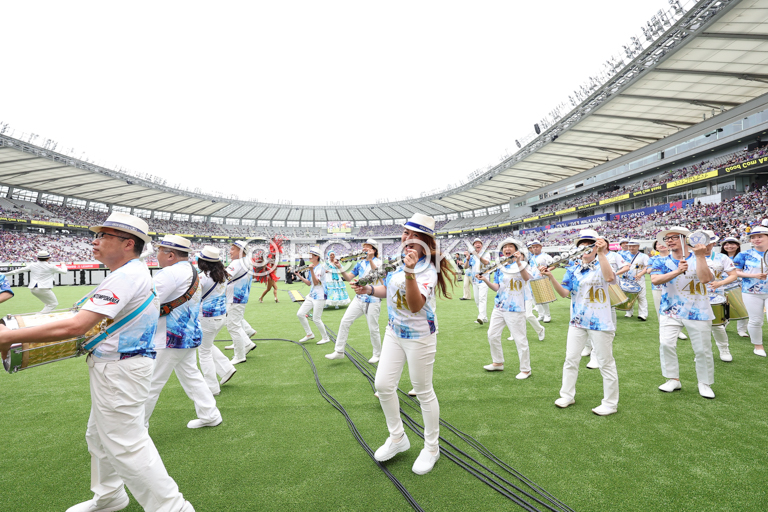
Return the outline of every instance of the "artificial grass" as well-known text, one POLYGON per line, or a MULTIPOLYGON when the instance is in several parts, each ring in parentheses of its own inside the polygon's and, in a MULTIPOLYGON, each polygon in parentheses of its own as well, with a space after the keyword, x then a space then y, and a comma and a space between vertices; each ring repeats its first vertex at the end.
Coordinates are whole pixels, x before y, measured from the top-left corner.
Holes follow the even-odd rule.
MULTIPOLYGON (((768 509, 765 487, 768 403, 763 397, 768 361, 753 355, 751 344, 728 327, 734 362, 720 362, 715 345, 715 400, 706 400, 698 395, 690 341, 678 343, 683 390, 669 394, 657 390, 661 382, 657 319, 652 310, 646 323, 620 316, 614 347, 620 382, 619 413, 602 418, 590 413, 603 397, 600 373, 581 366, 575 404, 564 410, 554 407, 561 383, 569 300, 556 300, 544 342, 528 327, 533 377, 517 382, 517 353, 513 342, 504 342, 506 371, 486 372, 481 367, 491 362, 486 327, 473 323, 477 313, 474 301, 438 300, 439 335, 434 381, 442 418, 483 443, 488 449, 575 510, 740 510, 768 509)), ((284 341, 257 341, 258 345, 216 400, 225 421, 220 427, 192 430, 185 428, 195 409, 174 377, 168 381, 150 421, 150 433, 171 476, 198 511, 313 510, 386 511, 411 509, 405 500, 353 438, 342 416, 321 397, 301 348, 284 341)), ((85 358, 76 358, 0 378, 3 413, 0 418, 6 449, 0 465, 0 510, 27 511, 63 510, 90 497, 90 460, 84 438, 90 403, 85 358)), ((412 448, 385 464, 425 510, 516 510, 520 509, 443 456, 429 475, 417 476, 410 470, 423 442, 408 430, 412 448)), ((369 445, 375 450, 388 436, 383 414, 368 382, 348 359, 329 361, 323 357, 333 346, 307 344, 324 388, 342 404, 369 445)), ((262 305, 256 301, 262 290, 254 287, 245 317, 260 332, 254 337, 298 339, 304 334, 295 315, 299 306, 281 290, 279 305, 268 295, 262 305)), ((0 305, 0 314, 33 312, 42 306, 25 288, 14 288, 17 297, 0 305)), ((351 327, 350 344, 369 358, 371 351, 366 323, 362 318, 351 327)), ((55 291, 62 305, 69 305, 88 290, 84 287, 57 287, 55 291)), ((325 310, 323 321, 336 331, 345 308, 325 310)), ((281 289, 308 290, 305 285, 280 283, 281 289)), ((411 388, 406 368, 400 387, 406 391, 411 388)), ((142 510, 134 499, 126 511, 142 510)), ((386 311, 382 307, 381 330, 386 324, 386 311)), ((444 428, 440 434, 454 439, 444 428)))

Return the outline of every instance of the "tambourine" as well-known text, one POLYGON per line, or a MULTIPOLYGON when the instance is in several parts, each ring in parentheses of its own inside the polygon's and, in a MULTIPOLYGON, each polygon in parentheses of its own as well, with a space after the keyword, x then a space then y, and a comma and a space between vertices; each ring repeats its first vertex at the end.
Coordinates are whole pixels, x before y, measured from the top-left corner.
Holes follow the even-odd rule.
POLYGON ((710 236, 706 233, 700 230, 692 233, 687 236, 688 244, 693 247, 700 244, 707 246, 710 242, 710 236))

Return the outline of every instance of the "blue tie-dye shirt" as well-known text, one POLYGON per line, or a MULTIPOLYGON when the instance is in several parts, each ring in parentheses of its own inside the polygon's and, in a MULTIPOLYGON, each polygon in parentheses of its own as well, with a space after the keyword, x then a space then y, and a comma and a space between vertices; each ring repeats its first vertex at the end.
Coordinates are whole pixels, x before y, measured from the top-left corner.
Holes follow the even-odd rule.
POLYGON ((13 296, 14 294, 11 288, 4 275, 0 274, 0 293, 7 292, 11 294, 13 296))
MULTIPOLYGON (((160 318, 158 324, 158 330, 155 336, 155 344, 157 349, 179 349, 196 348, 201 344, 202 334, 200 318, 201 308, 202 289, 199 285, 192 298, 166 315, 160 318)), ((192 282, 193 274, 197 272, 188 262, 183 261, 161 269, 154 278, 159 300, 161 304, 175 300, 187 292, 192 282)))
MULTIPOLYGON (((735 270, 734 262, 724 253, 718 253, 713 251, 707 258, 707 263, 714 276, 714 281, 719 281, 727 278, 729 274, 735 270)), ((725 292, 723 287, 719 287, 715 292, 719 295, 724 295, 725 292)))
MULTIPOLYGON (((661 285, 662 293, 660 304, 660 313, 669 317, 684 320, 694 320, 705 321, 714 319, 714 315, 711 309, 708 290, 705 284, 700 282, 696 273, 696 258, 692 252, 687 257, 688 271, 661 285)), ((671 255, 664 257, 659 256, 652 262, 651 273, 657 275, 661 275, 676 271, 680 262, 671 255)))
POLYGON ((226 288, 228 282, 217 283, 207 274, 201 272, 199 275, 203 298, 201 306, 203 317, 217 317, 226 315, 227 311, 226 288))
POLYGON ((484 285, 485 283, 480 279, 477 276, 483 264, 480 259, 481 256, 484 259, 489 260, 489 256, 487 253, 483 253, 479 257, 475 255, 471 255, 469 258, 469 263, 470 269, 468 269, 465 275, 469 275, 472 279, 472 284, 484 285))
MULTIPOLYGON (((761 262, 764 254, 754 249, 743 252, 740 252, 733 260, 735 266, 740 269, 748 273, 760 273, 765 267, 765 263, 761 266, 761 262)), ((753 294, 764 294, 768 293, 768 280, 760 280, 756 278, 742 278, 742 292, 753 294)))
POLYGON ((313 300, 327 300, 327 285, 325 281, 326 267, 321 260, 308 274, 308 278, 311 288, 308 297, 313 300), (321 283, 316 285, 315 285, 312 279, 312 274, 321 283))
POLYGON ((247 263, 246 259, 242 258, 232 261, 226 270, 231 278, 227 286, 226 293, 228 303, 240 304, 244 304, 248 303, 251 285, 252 277, 251 273, 252 269, 247 263))
POLYGON ((496 270, 493 275, 491 282, 500 285, 496 294, 494 307, 503 312, 525 312, 526 289, 529 289, 527 281, 523 279, 520 272, 510 272, 512 264, 508 264, 501 269, 496 270))
MULTIPOLYGON (((358 278, 360 278, 370 273, 371 269, 371 263, 366 259, 357 263, 351 273, 358 278)), ((366 294, 356 295, 357 299, 364 303, 379 303, 382 299, 366 294)), ((374 258, 373 262, 378 269, 382 264, 380 258, 374 258)), ((376 283, 372 283, 374 286, 383 284, 380 278, 376 283)))
MULTIPOLYGON (((434 264, 430 263, 428 267, 415 274, 418 287, 421 293, 426 299, 423 308, 414 314, 409 310, 406 298, 405 281, 406 273, 403 266, 388 274, 385 281, 387 289, 387 306, 389 319, 387 328, 392 330, 396 337, 408 339, 419 339, 430 335, 436 332, 435 300, 435 287, 437 283, 437 274, 434 264)), ((427 265, 424 257, 415 265, 418 271, 427 265)))
POLYGON ((562 286, 571 292, 571 317, 569 325, 588 330, 607 331, 615 331, 616 327, 613 320, 609 290, 609 284, 603 276, 599 260, 585 268, 578 263, 567 267, 562 286))

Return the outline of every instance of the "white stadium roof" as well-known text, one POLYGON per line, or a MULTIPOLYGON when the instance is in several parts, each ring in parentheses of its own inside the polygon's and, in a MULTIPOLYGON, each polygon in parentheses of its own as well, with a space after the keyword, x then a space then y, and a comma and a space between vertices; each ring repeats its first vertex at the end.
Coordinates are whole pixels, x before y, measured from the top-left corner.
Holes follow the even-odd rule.
POLYGON ((267 204, 233 200, 174 189, 100 167, 8 137, 0 134, 0 184, 54 194, 130 207, 186 214, 247 219, 319 221, 332 220, 379 220, 405 218, 418 211, 434 215, 454 213, 500 205, 545 186, 590 170, 598 165, 642 148, 678 131, 698 124, 713 111, 728 110, 768 93, 768 0, 702 0, 685 13, 649 46, 633 55, 632 61, 616 71, 610 80, 598 87, 581 103, 550 126, 514 155, 467 184, 435 195, 397 202, 351 206, 326 206, 267 204))

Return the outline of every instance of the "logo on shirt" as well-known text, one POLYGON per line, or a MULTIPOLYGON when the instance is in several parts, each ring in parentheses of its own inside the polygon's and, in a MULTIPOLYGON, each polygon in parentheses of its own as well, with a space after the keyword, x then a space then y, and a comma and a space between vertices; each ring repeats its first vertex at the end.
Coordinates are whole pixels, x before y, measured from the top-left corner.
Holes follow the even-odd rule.
POLYGON ((114 293, 109 290, 100 290, 91 297, 91 302, 98 306, 116 305, 121 301, 114 293))

